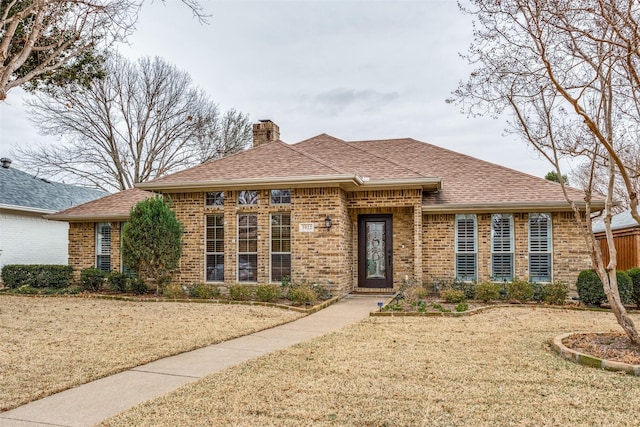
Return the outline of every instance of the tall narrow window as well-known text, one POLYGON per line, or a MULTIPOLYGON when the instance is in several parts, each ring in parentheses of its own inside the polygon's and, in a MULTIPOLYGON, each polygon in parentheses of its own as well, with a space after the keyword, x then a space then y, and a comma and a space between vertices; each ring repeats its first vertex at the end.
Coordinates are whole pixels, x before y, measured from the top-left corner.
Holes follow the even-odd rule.
POLYGON ((513 280, 514 273, 514 253, 513 216, 510 214, 494 214, 492 217, 491 227, 492 251, 492 279, 498 281, 509 281, 513 280))
POLYGON ((466 281, 477 281, 477 241, 476 236, 477 234, 476 215, 456 215, 455 242, 455 259, 456 279, 466 281))
POLYGON ((529 215, 529 280, 532 282, 550 282, 552 279, 552 222, 551 215, 547 213, 534 213, 529 215))
POLYGON ((257 250, 258 218, 256 214, 244 214, 238 216, 238 282, 257 282, 257 250))
POLYGON ((110 223, 97 223, 96 228, 96 268, 107 272, 111 270, 110 256, 111 252, 111 227, 110 223))
POLYGON ((224 281, 224 217, 222 214, 206 215, 206 281, 224 281))
POLYGON ((290 213, 275 213, 271 215, 271 281, 276 282, 281 281, 284 276, 290 276, 291 272, 291 236, 290 213))

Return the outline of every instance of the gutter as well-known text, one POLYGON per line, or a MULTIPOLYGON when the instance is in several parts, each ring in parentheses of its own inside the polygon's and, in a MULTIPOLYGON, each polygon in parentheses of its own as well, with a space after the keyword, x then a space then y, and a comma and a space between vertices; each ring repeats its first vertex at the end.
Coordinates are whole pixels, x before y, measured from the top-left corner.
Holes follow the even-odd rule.
MULTIPOLYGON (((571 205, 565 201, 563 202, 537 202, 496 203, 482 204, 453 204, 431 205, 422 205, 422 213, 481 213, 520 212, 524 211, 529 212, 559 212, 571 210, 571 205)), ((593 213, 604 209, 604 202, 591 202, 591 209, 593 213)), ((584 211, 586 204, 583 202, 577 202, 576 204, 580 211, 584 211)))
POLYGON ((110 214, 100 214, 78 215, 73 215, 55 214, 45 215, 44 218, 49 220, 69 222, 108 222, 113 221, 117 222, 126 221, 129 219, 129 213, 125 214, 120 213, 110 214))
POLYGON ((363 179, 357 175, 326 175, 322 176, 285 177, 273 178, 250 178, 239 180, 218 180, 194 182, 195 181, 159 182, 156 183, 152 182, 139 183, 134 186, 137 188, 154 191, 171 190, 193 190, 218 189, 222 190, 243 189, 261 189, 277 187, 316 187, 329 186, 336 187, 342 184, 358 186, 363 184, 363 179))
POLYGON ((14 211, 27 212, 32 213, 47 214, 51 214, 57 212, 57 210, 54 210, 38 208, 25 206, 13 205, 4 204, 0 204, 0 209, 4 209, 14 211))

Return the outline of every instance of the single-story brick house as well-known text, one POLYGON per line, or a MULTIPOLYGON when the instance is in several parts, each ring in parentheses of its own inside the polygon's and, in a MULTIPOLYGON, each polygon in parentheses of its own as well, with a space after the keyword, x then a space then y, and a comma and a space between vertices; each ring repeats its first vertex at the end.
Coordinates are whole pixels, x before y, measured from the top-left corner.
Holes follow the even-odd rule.
MULTIPOLYGON (((122 268, 119 252, 120 227, 127 218, 128 208, 153 192, 170 196, 177 216, 185 228, 183 253, 176 279, 183 283, 207 282, 225 287, 238 283, 279 283, 284 275, 296 282, 308 281, 330 286, 334 294, 352 292, 389 292, 398 289, 406 278, 429 284, 436 280, 503 281, 519 278, 542 282, 560 279, 574 283, 579 271, 589 267, 589 254, 558 184, 410 138, 347 142, 325 134, 291 145, 279 140, 279 128, 269 120, 254 124, 254 148, 138 185, 136 188, 50 216, 70 223, 69 263, 78 269, 101 264, 106 250, 99 236, 110 230, 109 265, 112 269, 122 268)), ((581 202, 582 192, 570 189, 570 195, 581 202)))

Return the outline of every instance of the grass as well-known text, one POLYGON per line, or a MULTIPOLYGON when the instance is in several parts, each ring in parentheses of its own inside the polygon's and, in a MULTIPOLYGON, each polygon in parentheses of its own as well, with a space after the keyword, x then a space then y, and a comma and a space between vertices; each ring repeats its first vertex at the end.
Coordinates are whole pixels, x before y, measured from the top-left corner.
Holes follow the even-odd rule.
POLYGON ((25 297, 0 295, 0 410, 6 410, 68 388, 164 357, 223 341, 290 321, 303 316, 299 313, 273 308, 256 306, 155 302, 132 302, 70 297, 25 297))
MULTIPOLYGON (((104 422, 102 426, 215 425, 267 426, 397 426, 528 425, 621 426, 638 424, 634 409, 640 405, 640 378, 577 365, 562 359, 550 350, 548 342, 558 334, 569 331, 584 332, 619 330, 612 314, 527 307, 497 308, 471 318, 391 318, 373 317, 339 331, 251 361, 208 377, 132 409, 104 422)), ((640 316, 634 315, 634 320, 640 324, 640 316)))

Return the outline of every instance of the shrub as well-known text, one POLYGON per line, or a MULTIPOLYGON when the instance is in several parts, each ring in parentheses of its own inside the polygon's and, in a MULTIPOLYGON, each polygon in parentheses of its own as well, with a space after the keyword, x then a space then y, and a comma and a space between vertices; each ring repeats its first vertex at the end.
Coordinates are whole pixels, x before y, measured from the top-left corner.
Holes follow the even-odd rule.
POLYGON ((107 274, 107 281, 109 288, 115 291, 120 292, 126 292, 127 288, 127 282, 128 278, 127 274, 119 272, 114 271, 107 274))
POLYGON ((81 271, 80 277, 81 283, 85 290, 92 291, 96 292, 99 291, 104 281, 107 276, 107 273, 99 269, 95 268, 86 268, 81 271))
MULTIPOLYGON (((577 288, 580 299, 583 303, 590 305, 599 305, 608 300, 607 299, 601 280, 594 270, 584 270, 579 275, 577 281, 577 288)), ((619 270, 616 274, 619 292, 622 303, 630 303, 632 294, 632 279, 625 273, 619 270)))
POLYGON ((197 284, 194 284, 189 287, 189 292, 190 296, 197 298, 209 299, 216 298, 220 296, 220 290, 218 287, 201 283, 197 284))
POLYGON ((442 296, 444 300, 448 303, 459 303, 464 301, 466 297, 464 292, 460 290, 456 290, 453 289, 442 292, 442 296))
POLYGON ((148 288, 146 284, 142 278, 136 277, 134 278, 130 278, 127 285, 128 289, 133 293, 137 295, 142 295, 147 293, 148 292, 148 288))
POLYGON ((253 290, 251 286, 238 284, 237 285, 233 285, 229 287, 229 294, 231 300, 240 301, 244 301, 251 300, 253 296, 253 290))
POLYGON ((473 282, 467 282, 456 280, 451 285, 451 289, 458 290, 464 292, 466 299, 475 299, 476 289, 476 284, 473 282))
POLYGON ((317 295, 311 287, 307 285, 301 285, 292 288, 289 292, 287 298, 293 303, 299 305, 307 303, 315 304, 317 300, 317 295))
POLYGON ((631 278, 633 291, 632 290, 631 300, 636 303, 637 306, 640 310, 640 268, 632 268, 625 273, 631 278))
POLYGON ((1 274, 4 286, 11 288, 17 288, 21 286, 26 285, 37 288, 54 288, 58 289, 67 287, 71 281, 73 270, 72 266, 62 265, 27 265, 11 264, 3 267, 1 274))
POLYGON ((500 295, 500 285, 495 283, 489 282, 482 282, 476 286, 476 299, 480 300, 484 302, 488 302, 493 301, 499 299, 500 295))
POLYGON ((456 312, 463 312, 468 310, 468 304, 464 302, 459 302, 461 303, 457 304, 455 308, 456 312))
POLYGON ((561 281, 557 280, 553 282, 548 284, 544 287, 545 291, 544 296, 544 301, 550 304, 559 305, 563 305, 568 296, 569 291, 569 287, 568 283, 561 281))
POLYGON ((544 284, 535 282, 533 283, 531 283, 531 284, 533 291, 532 299, 537 302, 541 302, 546 300, 546 287, 544 284))
POLYGON ((331 294, 329 289, 326 287, 317 283, 312 283, 311 287, 316 294, 318 299, 322 299, 323 300, 331 298, 331 294))
POLYGON ((506 285, 507 294, 510 299, 516 300, 520 302, 526 302, 532 299, 534 291, 533 288, 529 282, 525 280, 514 279, 514 280, 506 285))
POLYGON ((258 285, 256 289, 256 296, 259 301, 266 302, 275 302, 281 297, 282 293, 281 287, 279 285, 271 284, 265 285, 258 285))
POLYGON ((162 295, 167 298, 172 299, 185 299, 185 292, 182 286, 176 283, 172 283, 167 285, 162 288, 162 295))

